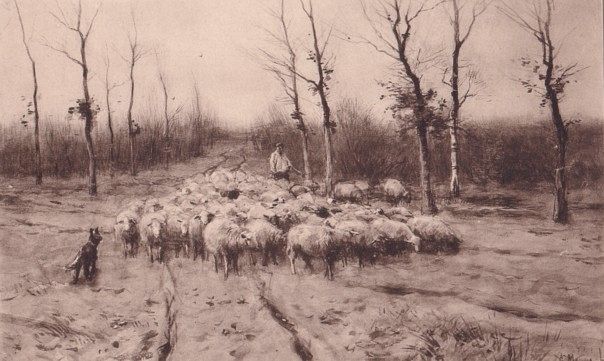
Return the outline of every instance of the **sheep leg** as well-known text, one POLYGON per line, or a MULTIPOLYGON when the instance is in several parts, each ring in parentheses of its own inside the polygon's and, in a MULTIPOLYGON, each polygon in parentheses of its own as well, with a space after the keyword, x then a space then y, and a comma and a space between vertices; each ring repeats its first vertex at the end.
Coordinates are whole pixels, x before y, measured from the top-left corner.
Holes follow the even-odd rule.
POLYGON ((225 252, 223 253, 224 273, 224 279, 226 280, 228 277, 228 256, 227 252, 225 252))
POLYGON ((238 263, 238 256, 239 258, 238 252, 233 252, 231 258, 232 258, 233 266, 233 267, 235 271, 237 276, 240 276, 239 268, 238 263))
POLYGON ((291 272, 292 274, 296 274, 295 259, 295 255, 290 255, 290 264, 291 272))
POLYGON ((297 255, 296 256, 296 252, 293 249, 289 248, 287 250, 287 254, 290 260, 290 269, 292 274, 296 274, 295 260, 297 255))
POLYGON ((328 274, 328 279, 332 281, 334 279, 333 270, 334 264, 334 260, 329 258, 327 266, 328 274))
POLYGON ((154 261, 153 253, 153 249, 150 243, 149 243, 147 247, 147 251, 148 255, 150 258, 150 262, 153 263, 154 261))
POLYGON ((267 245, 263 249, 263 255, 262 266, 266 266, 265 267, 268 265, 269 251, 270 251, 267 245))
POLYGON ((213 254, 214 261, 215 271, 217 274, 218 272, 218 259, 216 254, 213 254))
POLYGON ((277 258, 277 251, 276 247, 271 247, 271 256, 273 261, 273 265, 278 265, 277 258))

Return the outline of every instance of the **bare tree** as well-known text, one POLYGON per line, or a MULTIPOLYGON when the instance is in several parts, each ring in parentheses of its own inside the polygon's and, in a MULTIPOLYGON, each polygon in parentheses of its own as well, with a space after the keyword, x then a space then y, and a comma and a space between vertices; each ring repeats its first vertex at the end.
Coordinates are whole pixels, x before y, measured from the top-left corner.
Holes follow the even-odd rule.
POLYGON ((97 168, 92 136, 92 131, 95 112, 93 105, 93 100, 90 95, 88 83, 89 77, 89 70, 86 55, 86 49, 88 40, 101 6, 98 6, 87 27, 82 24, 82 1, 79 0, 75 12, 76 19, 74 24, 68 20, 66 15, 62 8, 57 4, 58 9, 58 13, 50 13, 53 18, 61 25, 67 29, 74 32, 79 37, 79 48, 80 52, 79 56, 73 56, 67 51, 65 47, 58 47, 48 44, 44 44, 53 50, 62 54, 68 59, 80 66, 82 71, 82 79, 83 99, 79 100, 76 112, 85 120, 85 138, 89 160, 88 173, 88 182, 89 194, 93 196, 97 195, 97 185, 96 172, 97 168))
POLYGON ((304 4, 304 0, 300 0, 301 6, 309 21, 312 32, 313 48, 309 51, 308 60, 315 62, 317 73, 317 80, 312 79, 299 73, 296 69, 290 69, 295 74, 308 83, 311 87, 312 92, 319 95, 321 105, 323 113, 323 126, 325 153, 325 188, 327 196, 332 196, 333 178, 333 148, 331 136, 336 124, 331 119, 331 112, 328 100, 329 87, 327 82, 331 79, 331 75, 334 71, 332 65, 333 57, 326 57, 325 52, 331 36, 331 29, 323 41, 320 41, 316 27, 316 21, 313 11, 312 0, 308 0, 308 5, 304 4))
POLYGON ((408 1, 408 6, 403 10, 402 0, 388 0, 388 2, 380 2, 380 9, 374 9, 379 20, 374 20, 368 13, 366 6, 361 2, 363 12, 373 31, 376 41, 361 36, 361 42, 370 45, 378 52, 386 55, 398 62, 402 65, 401 75, 404 80, 404 84, 388 82, 385 86, 396 103, 390 107, 394 116, 400 120, 402 124, 415 130, 419 141, 420 167, 420 182, 422 190, 422 212, 433 214, 437 213, 437 208, 432 190, 430 164, 430 151, 428 143, 428 132, 430 127, 435 127, 440 120, 430 105, 430 101, 434 100, 436 93, 431 89, 424 91, 422 81, 421 69, 427 64, 434 63, 438 56, 438 52, 422 56, 421 47, 414 56, 411 52, 409 41, 413 36, 412 27, 419 17, 439 5, 443 1, 408 1), (407 116, 403 113, 408 109, 412 109, 413 117, 407 116), (420 3, 417 7, 413 9, 412 3, 420 3), (387 25, 386 30, 382 25, 387 25))
POLYGON ((123 60, 127 62, 129 66, 129 80, 130 84, 129 99, 127 114, 129 148, 130 154, 130 172, 133 177, 137 174, 136 140, 136 136, 140 133, 140 129, 137 124, 134 123, 132 113, 134 102, 135 81, 134 76, 134 70, 136 65, 142 58, 145 54, 138 41, 138 32, 134 13, 132 10, 131 15, 134 35, 128 33, 129 47, 129 52, 128 57, 121 56, 123 60))
POLYGON ((164 131, 164 161, 165 170, 169 168, 171 148, 171 139, 170 128, 171 124, 183 107, 181 104, 173 112, 169 113, 169 96, 167 88, 167 84, 165 72, 159 64, 159 56, 156 51, 156 58, 158 61, 158 78, 160 82, 163 98, 163 113, 165 122, 164 131))
POLYGON ((475 96, 472 92, 472 85, 477 81, 477 72, 467 65, 468 70, 465 74, 465 80, 460 74, 460 56, 462 47, 467 40, 476 22, 477 18, 485 12, 489 4, 493 0, 480 0, 474 3, 472 7, 469 22, 466 27, 462 30, 462 21, 463 9, 468 3, 463 0, 447 0, 451 4, 452 14, 449 13, 450 22, 453 28, 453 47, 451 68, 449 81, 445 80, 450 68, 446 68, 443 74, 443 82, 451 88, 451 107, 449 123, 451 168, 450 193, 451 197, 456 198, 460 197, 459 171, 459 163, 458 156, 459 150, 458 135, 460 119, 460 109, 468 98, 475 96), (465 92, 460 96, 460 83, 466 83, 465 92))
POLYGON ((28 57, 31 63, 33 82, 33 95, 32 95, 34 122, 34 142, 35 152, 34 156, 35 162, 35 174, 36 184, 38 185, 42 184, 42 180, 43 176, 42 171, 42 165, 39 135, 39 119, 38 96, 38 87, 36 63, 31 53, 29 43, 29 39, 27 39, 23 21, 17 0, 13 0, 16 8, 21 30, 23 43, 28 57))
POLYGON ((569 65, 560 65, 557 58, 562 44, 553 40, 551 35, 552 17, 555 7, 555 0, 533 0, 527 3, 523 1, 520 6, 514 7, 505 2, 499 6, 499 10, 507 17, 535 38, 540 47, 540 58, 536 59, 526 58, 521 59, 521 65, 530 69, 533 74, 533 78, 528 80, 519 80, 529 93, 538 93, 541 98, 541 107, 549 106, 556 139, 557 159, 554 188, 555 196, 553 219, 555 223, 566 223, 568 219, 567 187, 566 176, 566 155, 569 127, 578 121, 572 119, 564 120, 561 114, 560 103, 563 99, 566 86, 572 77, 585 68, 580 68, 577 62, 569 65), (540 85, 532 80, 536 76, 541 83, 540 85))
POLYGON ((312 171, 310 166, 308 145, 309 141, 309 133, 301 111, 297 80, 298 80, 297 69, 297 54, 290 39, 288 26, 286 22, 284 0, 281 0, 280 13, 274 12, 272 14, 279 22, 282 34, 278 35, 268 32, 274 40, 285 49, 288 56, 284 59, 268 52, 262 51, 265 55, 267 65, 266 69, 274 74, 274 75, 281 84, 288 100, 293 106, 292 119, 297 120, 297 127, 300 131, 302 146, 304 169, 304 178, 306 182, 312 182, 312 171))
POLYGON ((114 133, 112 119, 112 114, 110 98, 110 92, 117 87, 123 85, 123 82, 119 83, 113 82, 112 84, 109 79, 110 67, 110 63, 109 54, 106 48, 105 65, 105 77, 104 81, 105 89, 105 96, 107 116, 107 124, 109 132, 110 140, 109 158, 110 166, 110 176, 113 177, 115 169, 115 156, 114 133))

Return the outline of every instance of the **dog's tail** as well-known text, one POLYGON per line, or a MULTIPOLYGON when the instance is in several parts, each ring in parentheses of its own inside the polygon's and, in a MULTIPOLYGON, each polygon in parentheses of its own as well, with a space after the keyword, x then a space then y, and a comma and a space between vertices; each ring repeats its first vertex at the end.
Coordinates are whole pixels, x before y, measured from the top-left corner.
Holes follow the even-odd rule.
POLYGON ((80 250, 75 257, 72 262, 65 266, 64 267, 65 271, 67 271, 74 270, 81 261, 82 251, 80 250))

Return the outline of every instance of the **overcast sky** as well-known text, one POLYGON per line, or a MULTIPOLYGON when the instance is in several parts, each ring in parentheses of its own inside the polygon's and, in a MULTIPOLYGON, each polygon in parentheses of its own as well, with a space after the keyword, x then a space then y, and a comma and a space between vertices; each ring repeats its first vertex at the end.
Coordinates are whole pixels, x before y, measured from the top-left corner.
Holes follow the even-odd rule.
MULTIPOLYGON (((266 11, 277 7, 280 0, 142 0, 135 2, 112 0, 100 1, 84 0, 85 22, 99 3, 102 7, 90 38, 89 61, 92 74, 91 85, 93 96, 101 101, 101 108, 105 108, 103 90, 104 67, 103 58, 107 46, 111 63, 111 77, 115 82, 127 80, 127 66, 118 54, 127 54, 127 33, 131 30, 130 9, 134 7, 142 45, 150 55, 143 59, 135 74, 137 84, 135 113, 159 102, 157 70, 159 62, 167 74, 171 108, 191 102, 193 78, 198 82, 204 105, 230 124, 248 125, 281 96, 279 85, 262 67, 255 55, 258 48, 275 49, 263 28, 278 31, 276 22, 266 11)), ((524 74, 517 60, 524 55, 538 55, 539 49, 533 38, 503 16, 492 6, 478 21, 461 55, 479 68, 484 85, 479 96, 468 101, 463 114, 468 118, 483 119, 507 117, 525 119, 548 115, 539 105, 539 99, 526 93, 516 80, 524 74)), ((377 82, 390 77, 393 61, 369 47, 340 40, 341 34, 372 36, 357 0, 315 0, 315 12, 322 32, 334 28, 328 52, 335 56, 335 70, 330 98, 334 102, 346 97, 357 98, 380 114, 388 102, 378 100, 382 91, 377 82)), ((559 60, 564 63, 576 61, 587 67, 567 89, 562 111, 569 116, 602 117, 604 110, 602 15, 601 0, 567 0, 559 2, 553 27, 555 39, 564 39, 559 60)), ((57 9, 56 1, 20 0, 27 33, 32 34, 31 45, 38 66, 41 110, 44 115, 62 116, 81 92, 80 68, 63 56, 41 45, 46 42, 56 46, 64 45, 76 55, 77 38, 58 24, 48 13, 57 9)), ((31 80, 30 67, 23 46, 13 1, 0 0, 0 98, 3 121, 15 121, 27 106, 20 96, 31 97, 31 80)), ((451 32, 444 9, 436 9, 420 20, 414 35, 413 48, 445 49, 445 56, 449 53, 451 32)), ((308 24, 296 0, 286 0, 286 7, 297 46, 301 49, 309 46, 308 24)), ((114 90, 115 117, 123 120, 127 98, 127 86, 114 90)), ((431 67, 425 75, 426 84, 441 89, 439 70, 431 67)), ((316 100, 304 89, 304 111, 309 114, 316 112, 316 100)), ((69 0, 58 0, 69 16, 73 8, 69 0)))

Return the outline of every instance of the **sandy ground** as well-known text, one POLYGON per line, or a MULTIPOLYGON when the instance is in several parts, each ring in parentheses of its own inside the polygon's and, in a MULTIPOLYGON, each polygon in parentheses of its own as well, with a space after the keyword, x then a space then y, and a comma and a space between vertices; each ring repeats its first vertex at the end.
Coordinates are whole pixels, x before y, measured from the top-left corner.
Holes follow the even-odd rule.
POLYGON ((208 262, 174 259, 168 265, 174 281, 173 334, 166 336, 164 295, 166 268, 138 259, 125 261, 120 255, 121 246, 112 242, 111 226, 115 212, 132 199, 171 192, 187 177, 216 165, 264 171, 265 161, 248 156, 243 164, 241 145, 222 144, 206 157, 172 166, 169 173, 159 170, 143 172, 134 179, 125 175, 110 179, 101 176, 100 196, 92 200, 85 192, 85 180, 47 180, 44 186, 36 188, 31 180, 0 180, 0 329, 2 333, 1 360, 138 360, 162 358, 159 349, 167 338, 173 338, 170 360, 587 360, 601 360, 604 334, 602 227, 603 202, 594 192, 573 192, 572 199, 573 223, 559 227, 549 221, 551 196, 537 192, 473 189, 460 203, 445 205, 441 217, 450 222, 465 240, 460 254, 452 256, 412 254, 361 269, 353 264, 337 267, 335 282, 325 280, 319 261, 313 274, 306 270, 293 277, 284 263, 269 267, 243 265, 242 275, 223 280, 208 262), (99 275, 93 283, 69 285, 70 275, 61 270, 85 241, 88 227, 99 226, 105 239, 100 244, 99 275))

